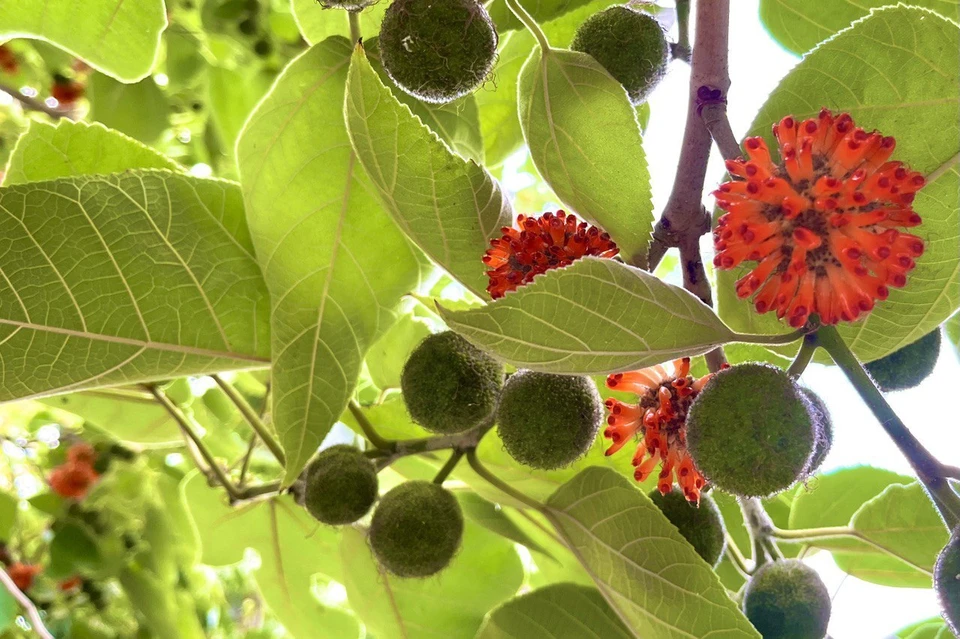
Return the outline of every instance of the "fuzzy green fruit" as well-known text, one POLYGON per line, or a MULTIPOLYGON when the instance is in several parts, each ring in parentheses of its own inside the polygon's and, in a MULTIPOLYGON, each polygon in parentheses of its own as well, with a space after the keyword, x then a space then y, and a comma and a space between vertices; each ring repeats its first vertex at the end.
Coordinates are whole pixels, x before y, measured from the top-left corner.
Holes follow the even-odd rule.
POLYGON ((781 369, 764 364, 748 363, 721 370, 707 383, 691 405, 686 422, 688 448, 696 466, 709 482, 725 492, 744 497, 768 496, 786 489, 807 473, 817 438, 817 431, 809 402, 793 379, 781 369))
POLYGON ((909 389, 917 386, 932 373, 939 356, 941 341, 940 328, 937 329, 916 341, 880 359, 866 364, 865 368, 881 390, 887 392, 909 389))
POLYGON ((764 639, 823 639, 826 633, 831 611, 831 599, 828 591, 817 573, 800 561, 786 560, 763 565, 755 574, 747 585, 742 604, 744 613, 764 639))
POLYGON ((401 388, 408 411, 413 420, 431 432, 446 434, 459 433, 481 424, 493 415, 504 377, 503 365, 455 333, 448 331, 426 337, 408 358, 401 375, 401 388))
POLYGON ((817 471, 822 465, 832 446, 834 434, 832 420, 829 411, 821 398, 811 390, 804 388, 800 388, 803 394, 810 403, 811 414, 815 423, 817 436, 814 450, 807 472, 811 474, 817 471))
POLYGON ((663 495, 656 489, 649 493, 649 497, 686 540, 691 544, 699 555, 711 566, 717 566, 725 548, 725 530, 720 512, 714 501, 707 495, 701 495, 699 507, 687 501, 682 492, 675 490, 663 495))
POLYGON ((500 437, 508 453, 519 462, 536 469, 551 470, 568 466, 585 453, 593 443, 602 420, 602 402, 593 380, 585 376, 556 375, 523 370, 512 375, 504 386, 496 419, 500 437))
POLYGON ((480 86, 488 76, 495 62, 498 39, 496 28, 486 10, 475 0, 394 0, 385 13, 381 28, 379 42, 381 61, 388 76, 404 91, 426 102, 445 103, 466 95, 480 86))
POLYGON ((425 481, 410 481, 397 486, 385 495, 374 512, 370 530, 370 545, 378 561, 390 572, 401 577, 425 577, 437 573, 448 565, 460 546, 464 525, 464 519, 459 503, 452 493, 435 484, 425 481))
POLYGON ((376 468, 370 459, 364 456, 360 450, 348 445, 336 445, 322 451, 307 467, 303 492, 304 506, 311 515, 322 523, 333 525, 342 525, 355 522, 368 512, 378 496, 378 478, 376 468))
POLYGON ((938 556, 934 569, 934 588, 939 600, 942 614, 950 628, 955 634, 960 634, 960 527, 952 534, 947 544, 938 556))
POLYGON ((591 16, 580 25, 571 44, 571 49, 589 54, 606 69, 608 73, 622 84, 633 104, 640 104, 665 75, 669 60, 669 47, 662 29, 658 22, 649 14, 634 10, 627 5, 610 7, 591 16))

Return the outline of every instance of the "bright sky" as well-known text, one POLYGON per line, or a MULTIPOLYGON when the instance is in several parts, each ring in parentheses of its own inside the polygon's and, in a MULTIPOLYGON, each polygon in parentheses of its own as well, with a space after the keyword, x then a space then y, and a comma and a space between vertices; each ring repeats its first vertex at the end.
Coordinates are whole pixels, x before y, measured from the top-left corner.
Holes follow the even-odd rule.
MULTIPOLYGON (((837 568, 827 553, 818 553, 807 561, 819 571, 835 600, 829 634, 835 639, 880 639, 913 622, 939 614, 934 594, 928 590, 879 587, 850 577, 837 568)), ((758 18, 758 0, 732 0, 731 7, 730 69, 732 85, 729 95, 731 125, 738 138, 742 136, 769 93, 799 59, 784 50, 766 34, 758 18)), ((803 376, 803 382, 821 395, 829 406, 836 426, 835 442, 824 469, 867 463, 911 475, 908 465, 837 369, 813 364, 803 376)), ((918 388, 890 395, 890 402, 917 437, 947 463, 960 466, 960 393, 942 391, 946 387, 953 387, 960 376, 960 363, 955 352, 946 347, 933 374, 918 388)), ((650 164, 656 211, 661 210, 670 192, 686 111, 676 106, 685 104, 689 77, 688 66, 674 62, 669 74, 651 97, 651 118, 645 134, 645 147, 656 150, 657 161, 650 164)), ((722 159, 714 152, 707 178, 707 190, 719 183, 723 175, 722 159)))

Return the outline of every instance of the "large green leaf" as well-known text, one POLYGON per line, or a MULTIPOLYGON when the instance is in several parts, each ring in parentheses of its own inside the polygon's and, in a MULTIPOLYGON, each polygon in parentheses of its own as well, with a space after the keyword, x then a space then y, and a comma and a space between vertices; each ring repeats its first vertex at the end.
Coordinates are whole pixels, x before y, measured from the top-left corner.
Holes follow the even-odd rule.
POLYGON ((497 183, 480 165, 456 155, 405 106, 396 99, 371 66, 362 48, 358 46, 353 55, 348 82, 345 109, 350 137, 358 157, 377 189, 384 204, 398 225, 430 258, 477 295, 485 296, 486 276, 482 257, 488 246, 488 240, 503 226, 512 223, 510 204, 497 183))
POLYGON ((63 118, 54 126, 33 119, 28 129, 19 139, 11 155, 3 181, 4 186, 80 175, 117 173, 135 168, 176 170, 178 165, 161 154, 120 133, 106 128, 102 124, 78 122, 63 118))
MULTIPOLYGON (((923 224, 912 231, 924 237, 927 247, 903 289, 897 289, 860 322, 840 325, 840 332, 859 358, 870 362, 917 340, 948 318, 960 304, 960 198, 960 174, 956 168, 960 155, 960 58, 954 54, 960 47, 960 27, 925 10, 901 6, 877 11, 811 52, 784 78, 755 119, 749 135, 766 135, 772 149, 771 125, 788 113, 802 119, 815 115, 822 106, 849 112, 860 126, 897 137, 895 157, 928 176, 928 185, 919 193, 913 206, 923 219, 923 224)), ((718 272, 718 312, 735 330, 770 333, 789 330, 771 314, 757 315, 750 303, 735 298, 734 283, 742 274, 742 269, 718 272)))
MULTIPOLYGON (((525 0, 521 5, 534 17, 537 22, 545 22, 553 20, 587 4, 591 0, 525 0)), ((508 7, 505 0, 494 0, 488 5, 488 10, 497 27, 499 32, 503 33, 508 30, 523 28, 522 24, 508 7)))
POLYGON ((287 482, 294 479, 341 414, 353 392, 366 350, 395 319, 394 308, 402 295, 418 284, 420 273, 417 253, 379 206, 369 182, 351 149, 343 121, 343 100, 351 47, 345 38, 333 37, 309 49, 286 68, 269 94, 251 116, 239 140, 237 154, 251 234, 271 297, 274 363, 273 390, 273 420, 287 455, 287 482))
MULTIPOLYGON (((760 19, 769 33, 783 46, 791 52, 802 54, 869 13, 873 9, 894 4, 889 0, 859 0, 855 2, 838 2, 834 0, 760 0, 760 19)), ((960 17, 957 0, 911 0, 908 4, 929 8, 955 21, 960 17)))
POLYGON ((526 639, 533 637, 548 639, 628 639, 639 636, 628 629, 595 588, 569 583, 560 583, 535 590, 504 604, 491 612, 476 639, 526 639))
POLYGON ((731 599, 710 567, 699 556, 655 505, 627 479, 608 469, 591 468, 585 470, 557 491, 548 501, 544 512, 590 573, 604 597, 635 635, 647 639, 667 639, 711 636, 718 639, 741 639, 759 636, 731 599))
POLYGON ((466 518, 494 533, 539 553, 545 557, 556 560, 545 547, 541 545, 532 537, 513 519, 509 516, 504 508, 485 499, 476 493, 468 490, 463 490, 455 493, 466 518))
POLYGON ((867 567, 862 564, 862 557, 838 553, 834 556, 837 564, 848 573, 865 580, 884 585, 919 587, 931 588, 931 576, 936 558, 948 539, 948 531, 922 486, 918 482, 907 485, 897 484, 890 485, 878 495, 865 503, 851 518, 851 526, 866 539, 906 560, 911 566, 900 566, 901 562, 891 559, 897 569, 876 571, 875 566, 867 567))
POLYGON ((948 320, 944 325, 944 333, 949 343, 953 347, 954 353, 958 356, 960 356, 960 313, 957 313, 948 320))
POLYGON ((163 0, 138 0, 132 3, 121 0, 47 0, 40 2, 17 0, 0 0, 0 41, 17 37, 35 38, 48 41, 76 55, 94 68, 125 82, 135 82, 147 76, 153 67, 159 49, 161 34, 167 23, 163 0))
POLYGON ((92 391, 64 394, 42 400, 45 404, 67 411, 84 419, 87 424, 120 440, 140 444, 166 444, 183 443, 182 435, 179 427, 166 410, 152 397, 143 397, 138 392, 92 391))
POLYGON ((537 170, 561 200, 582 217, 601 226, 619 245, 624 259, 636 264, 644 265, 653 222, 650 179, 636 113, 620 83, 589 55, 561 49, 542 51, 538 46, 524 65, 519 78, 519 109, 521 126, 537 170))
POLYGON ((518 104, 517 87, 520 71, 535 42, 533 35, 527 29, 518 29, 504 34, 500 39, 495 69, 496 84, 477 92, 475 97, 480 110, 480 123, 488 166, 499 166, 508 156, 519 149, 523 144, 523 135, 518 114, 518 104))
POLYGON ((256 574, 258 584, 267 603, 288 630, 298 638, 305 639, 317 636, 317 628, 323 628, 323 636, 333 639, 347 638, 356 639, 360 634, 357 622, 349 613, 322 605, 310 592, 314 575, 337 580, 342 579, 338 551, 340 533, 333 527, 323 527, 314 520, 289 495, 232 508, 227 504, 222 491, 208 486, 201 475, 195 473, 184 480, 182 488, 202 545, 202 556, 204 563, 217 566, 233 564, 241 560, 247 547, 256 550, 260 556, 260 567, 256 574))
POLYGON ((646 367, 677 357, 699 355, 736 337, 708 307, 687 291, 665 283, 644 271, 611 259, 583 258, 568 267, 547 272, 529 284, 484 307, 462 312, 440 311, 450 327, 512 365, 546 372, 602 374, 646 367))
POLYGON ((133 171, 121 174, 70 178, 5 187, 0 192, 1 228, 5 243, 0 260, 0 356, 5 361, 0 401, 227 369, 262 367, 269 362, 267 295, 245 226, 239 188, 228 182, 195 178, 165 171, 133 171))
POLYGON ((87 94, 90 104, 89 118, 147 144, 154 144, 169 126, 170 106, 166 96, 151 76, 133 84, 124 84, 102 74, 93 74, 88 84, 87 94))
POLYGON ((5 492, 0 492, 0 542, 7 543, 11 540, 11 535, 17 522, 19 509, 19 498, 12 494, 5 492))
POLYGON ((893 639, 955 639, 955 635, 948 628, 942 617, 938 616, 915 623, 901 629, 890 637, 893 639))
MULTIPOLYGON (((302 35, 310 44, 315 44, 335 35, 350 37, 350 30, 347 12, 339 9, 327 9, 314 0, 291 0, 293 14, 302 35)), ((359 13, 361 35, 365 38, 371 38, 379 33, 381 22, 386 9, 390 6, 390 2, 373 2, 359 13)))
POLYGON ((340 550, 345 583, 350 604, 367 627, 368 633, 378 637, 403 639, 473 637, 490 609, 516 593, 523 581, 523 567, 512 544, 467 520, 465 527, 462 547, 448 567, 434 579, 403 579, 391 575, 379 567, 371 553, 364 531, 356 528, 344 528, 340 550))

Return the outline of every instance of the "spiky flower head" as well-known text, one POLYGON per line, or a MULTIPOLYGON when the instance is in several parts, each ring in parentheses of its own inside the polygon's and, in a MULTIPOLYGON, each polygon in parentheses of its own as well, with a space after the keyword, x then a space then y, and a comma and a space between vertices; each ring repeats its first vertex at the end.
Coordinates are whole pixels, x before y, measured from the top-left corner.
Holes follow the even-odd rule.
POLYGON ((690 358, 674 360, 672 374, 662 364, 638 371, 612 374, 607 377, 607 387, 613 390, 637 394, 638 403, 628 403, 612 398, 606 400, 605 405, 609 412, 604 436, 612 441, 605 455, 613 455, 636 436, 640 439, 631 463, 636 467, 635 479, 641 482, 646 480, 657 465, 661 467, 657 489, 665 496, 673 489, 674 478, 688 501, 698 503, 706 482, 688 454, 686 440, 686 418, 688 409, 697 395, 712 375, 696 379, 689 375, 690 358))
POLYGON ((538 217, 518 216, 516 228, 502 227, 502 237, 491 240, 491 248, 486 251, 482 261, 491 269, 487 273, 489 279, 488 292, 494 300, 532 281, 535 276, 552 269, 567 266, 585 255, 611 258, 619 254, 619 249, 607 233, 562 211, 548 212, 538 217))
POLYGON ((758 136, 745 139, 746 159, 727 160, 726 166, 733 179, 721 185, 714 195, 724 212, 714 231, 716 253, 714 264, 721 269, 731 269, 747 261, 757 265, 735 284, 740 299, 751 297, 759 314, 774 311, 796 328, 804 325, 810 315, 816 313, 825 324, 856 320, 889 295, 889 287, 902 287, 925 247, 922 238, 901 230, 919 225, 922 218, 911 208, 917 191, 925 185, 925 177, 897 161, 889 161, 895 148, 895 138, 858 128, 847 112, 835 116, 825 107, 817 117, 799 122, 789 115, 772 127, 779 146, 780 163, 775 165, 764 140, 758 136))

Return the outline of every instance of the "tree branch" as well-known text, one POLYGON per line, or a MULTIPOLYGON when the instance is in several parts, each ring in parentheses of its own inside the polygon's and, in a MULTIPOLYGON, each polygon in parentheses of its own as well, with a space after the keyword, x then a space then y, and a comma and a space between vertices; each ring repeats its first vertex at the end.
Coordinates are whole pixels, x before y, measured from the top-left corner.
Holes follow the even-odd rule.
MULTIPOLYGON (((281 466, 285 465, 285 457, 284 452, 279 443, 262 421, 257 413, 236 389, 217 374, 211 374, 212 378, 225 393, 247 422, 264 443, 281 466)), ((264 401, 268 400, 265 395, 264 401)))
POLYGON ((0 83, 0 91, 9 95, 21 104, 24 109, 44 113, 56 120, 62 118, 66 117, 71 119, 69 110, 62 110, 50 107, 43 101, 24 95, 19 91, 7 85, 0 83))
POLYGON ((53 635, 47 630, 43 622, 37 609, 31 600, 19 589, 5 570, 0 569, 0 581, 9 593, 21 606, 26 612, 34 631, 43 639, 54 639, 53 635))

